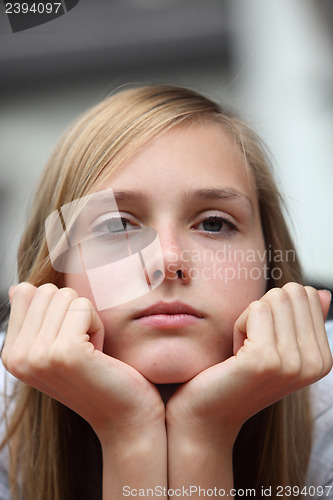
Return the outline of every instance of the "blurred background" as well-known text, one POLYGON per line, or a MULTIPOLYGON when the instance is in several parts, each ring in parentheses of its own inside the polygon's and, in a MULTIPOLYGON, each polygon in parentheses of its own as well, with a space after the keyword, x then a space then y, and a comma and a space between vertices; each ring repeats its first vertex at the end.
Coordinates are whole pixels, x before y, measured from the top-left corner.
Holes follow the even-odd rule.
POLYGON ((45 24, 14 33, 5 11, 5 1, 0 4, 0 303, 6 302, 8 286, 16 281, 16 251, 28 209, 41 171, 52 149, 63 132, 79 114, 106 96, 117 87, 127 83, 171 83, 189 86, 233 108, 258 131, 267 143, 274 158, 277 180, 287 203, 292 231, 307 279, 310 283, 329 288, 333 287, 333 234, 332 225, 333 201, 333 2, 329 0, 81 0, 69 11, 67 2, 62 2, 65 14, 45 24))

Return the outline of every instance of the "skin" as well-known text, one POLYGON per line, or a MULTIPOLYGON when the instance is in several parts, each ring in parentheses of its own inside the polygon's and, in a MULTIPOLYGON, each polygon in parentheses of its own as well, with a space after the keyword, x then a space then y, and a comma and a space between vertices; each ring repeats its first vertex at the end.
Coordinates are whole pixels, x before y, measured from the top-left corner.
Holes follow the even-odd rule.
MULTIPOLYGON (((116 198, 118 192, 126 190, 134 193, 133 199, 118 201, 119 213, 135 226, 141 224, 155 229, 158 233, 162 249, 166 275, 163 283, 150 293, 135 300, 99 313, 105 329, 104 352, 117 358, 134 367, 153 383, 184 383, 205 369, 232 356, 232 331, 234 323, 251 301, 261 298, 267 286, 264 276, 256 280, 248 279, 244 270, 238 279, 227 279, 233 273, 237 274, 238 263, 249 274, 252 268, 262 266, 261 262, 252 262, 221 258, 222 251, 247 252, 252 249, 263 255, 265 249, 255 191, 252 180, 244 169, 243 159, 235 149, 231 140, 216 126, 195 125, 189 129, 173 130, 152 142, 113 173, 101 189, 112 188, 116 198), (150 328, 133 319, 133 314, 159 301, 171 302, 180 300, 199 310, 204 318, 185 328, 167 330, 150 328), (247 198, 230 197, 222 199, 200 199, 196 192, 203 189, 231 189, 247 198), (238 226, 236 231, 224 223, 220 232, 206 231, 203 222, 209 215, 226 218, 238 226), (183 271, 185 279, 175 279, 178 268, 183 271), (220 261, 209 259, 210 255, 220 255, 220 261), (189 193, 189 178, 192 194, 185 198, 184 193, 189 193), (146 199, 140 199, 139 194, 145 195, 146 199), (226 279, 219 278, 227 273, 226 279)), ((86 274, 65 274, 65 284, 93 302, 94 298, 86 274)), ((112 284, 111 272, 105 284, 105 295, 112 284)), ((98 222, 105 220, 108 214, 97 217, 98 222)))
MULTIPOLYGON (((51 284, 36 287, 23 282, 10 291, 12 310, 2 359, 7 369, 20 379, 66 404, 90 423, 101 441, 104 465, 103 499, 122 498, 123 484, 137 489, 158 486, 177 488, 199 485, 203 488, 232 489, 232 450, 235 439, 243 423, 252 415, 281 398, 319 379, 328 373, 332 365, 324 324, 330 301, 329 293, 293 283, 266 292, 266 278, 225 280, 203 277, 203 268, 237 269, 239 261, 213 262, 206 258, 204 250, 216 251, 226 245, 234 250, 264 252, 264 246, 256 197, 252 179, 232 141, 218 125, 203 124, 172 130, 152 141, 111 176, 103 187, 146 194, 145 200, 137 198, 117 203, 121 212, 135 217, 135 222, 154 228, 159 234, 166 272, 164 282, 150 293, 125 304, 97 313, 88 279, 84 274, 66 275, 66 288, 60 289, 51 284), (171 329, 153 327, 133 319, 133 314, 160 300, 171 302, 178 299, 199 309, 202 317, 190 325, 171 329), (195 196, 183 197, 189 186, 194 190, 220 188, 242 195, 208 200, 195 196), (223 224, 222 236, 215 236, 202 221, 210 215, 226 217, 236 228, 223 224), (155 384, 179 384, 165 405, 155 384), (184 259, 184 250, 191 250, 192 260, 184 259), (198 279, 191 278, 192 269, 197 269, 198 279), (194 249, 203 258, 194 260, 194 249), (183 271, 181 278, 176 275, 177 268, 183 271)), ((240 262, 249 272, 263 262, 247 262, 240 262)))

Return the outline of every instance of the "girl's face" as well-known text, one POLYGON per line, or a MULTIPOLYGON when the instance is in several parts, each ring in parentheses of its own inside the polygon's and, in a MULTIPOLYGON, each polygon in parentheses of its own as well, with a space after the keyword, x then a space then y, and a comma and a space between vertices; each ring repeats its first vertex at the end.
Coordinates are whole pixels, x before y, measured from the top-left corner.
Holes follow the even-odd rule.
MULTIPOLYGON (((152 141, 112 173, 101 189, 113 188, 120 214, 128 228, 144 225, 155 229, 159 235, 165 267, 165 277, 161 284, 146 295, 121 305, 99 312, 105 331, 104 352, 134 367, 153 383, 184 383, 203 370, 232 356, 233 324, 250 303, 264 295, 266 287, 266 270, 265 249, 254 183, 251 175, 245 166, 244 159, 235 143, 218 124, 202 123, 172 129, 152 141)), ((95 303, 89 283, 85 274, 65 274, 65 284, 95 303)), ((109 287, 113 286, 111 277, 109 287)))

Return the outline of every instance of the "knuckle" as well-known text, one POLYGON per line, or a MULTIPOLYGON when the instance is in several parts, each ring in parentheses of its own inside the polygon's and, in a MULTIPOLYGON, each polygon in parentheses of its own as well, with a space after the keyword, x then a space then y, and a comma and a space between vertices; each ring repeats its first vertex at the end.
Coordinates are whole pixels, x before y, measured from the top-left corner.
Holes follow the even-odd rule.
POLYGON ((84 312, 90 312, 92 308, 92 304, 89 299, 88 299, 84 297, 76 297, 72 302, 69 308, 69 310, 73 311, 84 312))
POLYGON ((20 282, 15 288, 13 295, 13 297, 25 297, 33 295, 36 291, 36 287, 30 283, 26 282, 20 282))
POLYGON ((7 360, 8 358, 8 354, 6 346, 6 344, 5 344, 2 349, 0 358, 2 363, 7 370, 7 366, 8 362, 7 360))
POLYGON ((288 294, 284 289, 280 288, 274 288, 270 290, 266 294, 268 299, 273 301, 276 302, 284 303, 285 302, 289 303, 290 302, 290 298, 288 294))
POLYGON ((324 361, 322 357, 318 355, 319 356, 311 356, 311 359, 308 360, 304 367, 304 378, 306 382, 310 383, 315 381, 324 376, 324 361))
POLYGON ((30 350, 27 357, 27 364, 29 368, 33 373, 38 374, 42 374, 45 370, 47 367, 45 351, 40 345, 36 346, 32 346, 30 350))
POLYGON ((277 351, 270 349, 266 349, 266 352, 263 352, 258 360, 258 364, 259 372, 268 376, 272 376, 280 372, 282 365, 282 361, 277 351))
POLYGON ((38 287, 38 289, 37 293, 41 294, 51 295, 56 293, 58 289, 55 284, 50 283, 46 283, 38 287))
POLYGON ((301 373, 302 367, 302 362, 299 353, 295 353, 291 356, 285 357, 283 361, 283 372, 286 377, 292 379, 296 377, 301 373))
POLYGON ((12 350, 8 355, 6 359, 6 368, 8 371, 10 373, 15 377, 19 379, 24 379, 24 378, 26 371, 26 357, 24 353, 17 351, 13 353, 12 350))
POLYGON ((304 287, 306 292, 309 297, 319 297, 318 290, 311 286, 306 286, 304 287))
POLYGON ((53 369, 57 369, 63 367, 63 366, 65 362, 65 357, 62 350, 60 349, 56 346, 52 346, 49 351, 47 357, 49 366, 53 369))
POLYGON ((301 299, 307 299, 307 294, 306 290, 304 286, 298 283, 294 282, 290 282, 285 285, 281 288, 286 292, 287 292, 289 296, 294 296, 301 299))
POLYGON ((326 374, 330 372, 333 367, 333 356, 331 351, 329 350, 331 349, 327 349, 325 353, 324 363, 324 367, 327 372, 326 374))
POLYGON ((249 307, 249 312, 252 313, 265 313, 270 312, 270 307, 268 303, 266 301, 262 300, 258 300, 253 302, 252 302, 249 307))
POLYGON ((60 345, 56 342, 50 349, 47 355, 47 359, 48 365, 51 370, 58 371, 67 369, 69 367, 74 367, 75 361, 75 353, 71 350, 66 350, 63 345, 60 345))
POLYGON ((67 286, 64 287, 59 289, 58 291, 59 295, 64 295, 62 296, 67 297, 70 299, 74 300, 78 298, 79 298, 78 293, 72 288, 70 288, 67 286))
POLYGON ((324 361, 323 370, 323 376, 325 376, 329 374, 332 369, 333 365, 332 361, 332 357, 330 360, 324 361))
POLYGON ((35 286, 28 282, 20 282, 15 288, 15 292, 19 291, 23 292, 23 293, 28 291, 36 289, 35 288, 35 286))
POLYGON ((78 298, 78 295, 76 291, 71 288, 67 287, 62 287, 64 288, 59 289, 57 293, 62 299, 72 301, 78 298))

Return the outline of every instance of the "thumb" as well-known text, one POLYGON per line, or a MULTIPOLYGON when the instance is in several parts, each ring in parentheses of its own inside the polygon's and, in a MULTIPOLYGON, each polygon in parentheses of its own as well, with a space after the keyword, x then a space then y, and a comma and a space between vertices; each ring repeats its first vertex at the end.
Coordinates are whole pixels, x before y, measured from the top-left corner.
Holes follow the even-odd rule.
POLYGON ((322 311, 324 318, 324 320, 326 320, 330 306, 332 296, 330 291, 328 290, 318 290, 318 292, 321 304, 322 311))
POLYGON ((238 318, 234 324, 233 333, 233 353, 235 356, 241 347, 242 347, 247 336, 246 331, 247 322, 249 314, 249 306, 238 318))

